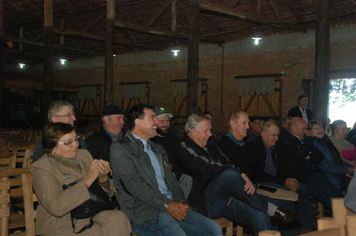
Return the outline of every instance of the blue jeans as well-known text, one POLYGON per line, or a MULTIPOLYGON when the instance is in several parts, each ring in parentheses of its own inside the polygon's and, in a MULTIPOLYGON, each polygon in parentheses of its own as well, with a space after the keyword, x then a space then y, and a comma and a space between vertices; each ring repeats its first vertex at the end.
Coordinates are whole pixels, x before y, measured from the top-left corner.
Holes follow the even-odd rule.
POLYGON ((188 216, 184 221, 178 221, 173 218, 166 212, 162 210, 159 211, 158 222, 153 224, 146 223, 135 228, 133 228, 132 233, 140 234, 144 236, 158 236, 156 235, 165 236, 173 236, 171 235, 180 236, 222 236, 222 230, 219 224, 212 220, 190 209, 188 216))
POLYGON ((318 173, 314 173, 312 174, 308 174, 308 182, 307 186, 309 191, 309 194, 324 205, 328 210, 331 210, 331 198, 344 198, 344 196, 339 189, 338 189, 329 181, 325 175, 318 173))
MULTIPOLYGON (((314 212, 311 205, 309 193, 307 186, 305 184, 299 183, 299 187, 297 191, 298 195, 298 200, 296 203, 296 210, 301 216, 301 229, 316 229, 317 227, 317 222, 314 215, 314 212)), ((261 184, 277 187, 279 188, 289 190, 286 187, 275 183, 271 183, 269 182, 267 183, 263 183, 261 184)))
POLYGON ((270 220, 267 214, 268 202, 272 203, 278 206, 283 205, 283 208, 293 211, 294 209, 293 203, 286 201, 272 199, 258 194, 248 195, 244 190, 245 181, 237 171, 233 169, 227 169, 212 181, 210 183, 205 189, 206 206, 208 211, 208 217, 215 219, 223 216, 232 221, 241 224, 247 224, 253 228, 255 234, 256 236, 260 230, 271 230, 272 228, 270 220), (232 197, 229 207, 227 205, 230 199, 232 197))

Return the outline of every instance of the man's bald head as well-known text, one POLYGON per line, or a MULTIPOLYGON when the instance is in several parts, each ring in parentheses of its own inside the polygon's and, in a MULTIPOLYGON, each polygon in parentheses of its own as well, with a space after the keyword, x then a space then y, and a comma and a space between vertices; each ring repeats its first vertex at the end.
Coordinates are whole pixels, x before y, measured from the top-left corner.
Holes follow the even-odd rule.
POLYGON ((303 140, 307 130, 307 124, 305 120, 299 117, 293 117, 291 121, 289 127, 289 132, 294 135, 298 136, 301 140, 303 140))

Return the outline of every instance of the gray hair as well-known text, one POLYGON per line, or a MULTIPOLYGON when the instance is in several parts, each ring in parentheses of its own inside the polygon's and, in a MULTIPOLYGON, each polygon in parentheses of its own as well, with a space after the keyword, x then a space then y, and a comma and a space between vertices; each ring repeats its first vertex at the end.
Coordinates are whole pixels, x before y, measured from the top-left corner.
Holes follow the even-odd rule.
POLYGON ((189 133, 192 129, 199 130, 200 125, 203 120, 206 120, 210 122, 208 118, 204 115, 200 113, 192 113, 188 118, 185 125, 185 132, 189 133))
POLYGON ((49 105, 48 114, 48 118, 50 123, 52 123, 51 119, 52 117, 57 115, 62 109, 62 107, 69 107, 73 110, 74 108, 72 104, 68 102, 60 100, 56 100, 58 101, 54 101, 49 105))

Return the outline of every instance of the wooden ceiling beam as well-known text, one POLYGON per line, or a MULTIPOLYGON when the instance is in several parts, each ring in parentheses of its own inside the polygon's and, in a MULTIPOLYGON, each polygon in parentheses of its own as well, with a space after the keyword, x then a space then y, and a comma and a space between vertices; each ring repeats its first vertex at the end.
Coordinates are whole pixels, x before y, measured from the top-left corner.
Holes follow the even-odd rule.
POLYGON ((21 9, 21 8, 14 3, 12 2, 14 1, 8 1, 8 3, 14 7, 20 12, 27 17, 33 20, 34 20, 34 18, 21 9))
MULTIPOLYGON (((11 41, 15 42, 20 43, 31 45, 33 46, 44 47, 44 43, 38 41, 26 39, 21 39, 17 37, 9 36, 5 36, 5 39, 11 41)), ((54 44, 53 46, 54 48, 63 50, 77 52, 87 54, 99 55, 103 55, 103 53, 101 52, 96 52, 93 50, 87 51, 89 50, 84 50, 76 48, 69 47, 63 46, 59 44, 54 44)))
POLYGON ((166 9, 170 6, 173 1, 174 0, 167 0, 165 4, 157 11, 156 12, 150 19, 148 22, 146 22, 145 26, 149 27, 153 25, 153 23, 157 20, 159 16, 161 16, 166 9))
POLYGON ((270 5, 275 16, 278 21, 282 21, 282 20, 278 11, 275 5, 273 0, 268 0, 269 5, 270 5))
POLYGON ((245 12, 239 11, 233 8, 210 2, 204 1, 205 0, 200 0, 200 7, 201 9, 226 15, 232 17, 247 21, 251 21, 262 25, 265 25, 277 28, 283 29, 300 32, 304 32, 304 34, 307 30, 307 28, 308 27, 292 25, 294 24, 292 22, 291 25, 286 24, 270 23, 266 21, 259 21, 257 17, 252 14, 246 14, 245 12))
POLYGON ((119 21, 117 20, 115 24, 115 27, 122 28, 130 29, 136 31, 151 34, 164 36, 173 37, 174 35, 171 31, 161 30, 150 28, 152 27, 143 26, 126 22, 119 21))
MULTIPOLYGON (((53 31, 54 33, 58 34, 74 36, 92 39, 94 40, 105 41, 105 35, 103 36, 81 31, 79 31, 64 29, 54 28, 53 31)), ((140 48, 156 50, 160 51, 164 50, 164 48, 155 46, 151 46, 138 43, 124 42, 119 40, 115 40, 115 43, 118 44, 126 46, 140 48)))
POLYGON ((96 18, 92 19, 88 25, 88 27, 87 25, 84 29, 83 27, 83 31, 86 31, 84 32, 88 31, 101 21, 105 18, 106 15, 104 11, 103 13, 99 13, 99 14, 96 18))

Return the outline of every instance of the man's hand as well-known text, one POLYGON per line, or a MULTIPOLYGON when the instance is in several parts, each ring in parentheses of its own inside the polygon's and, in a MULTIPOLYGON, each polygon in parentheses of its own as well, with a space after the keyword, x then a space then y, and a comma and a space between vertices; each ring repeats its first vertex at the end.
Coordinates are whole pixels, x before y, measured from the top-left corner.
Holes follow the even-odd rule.
POLYGON ((185 220, 188 215, 189 209, 189 208, 185 203, 177 202, 171 202, 168 204, 168 208, 165 209, 166 211, 170 216, 178 221, 182 221, 185 220))
POLYGON ((285 181, 285 182, 284 186, 288 188, 290 191, 295 192, 296 192, 299 187, 298 181, 294 178, 287 178, 285 181))
POLYGON ((247 193, 248 194, 253 195, 255 192, 255 188, 253 184, 247 176, 246 174, 242 173, 241 176, 246 182, 246 185, 245 183, 244 189, 247 193))

